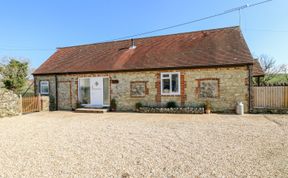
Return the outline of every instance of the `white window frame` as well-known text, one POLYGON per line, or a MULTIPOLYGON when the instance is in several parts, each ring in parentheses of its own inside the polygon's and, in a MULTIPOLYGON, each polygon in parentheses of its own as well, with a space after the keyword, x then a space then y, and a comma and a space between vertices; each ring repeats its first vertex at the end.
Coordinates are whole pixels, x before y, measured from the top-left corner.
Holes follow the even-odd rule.
POLYGON ((40 94, 49 94, 49 81, 40 81, 40 94), (48 92, 44 92, 42 89, 43 86, 47 86, 48 88, 48 92))
POLYGON ((180 95, 181 88, 180 87, 181 81, 180 76, 180 72, 164 72, 162 73, 161 74, 161 95, 180 95), (177 74, 178 76, 178 92, 172 92, 172 76, 173 74, 177 74), (163 93, 163 79, 170 79, 170 92, 168 93, 163 93), (169 77, 163 77, 163 75, 169 75, 169 77))

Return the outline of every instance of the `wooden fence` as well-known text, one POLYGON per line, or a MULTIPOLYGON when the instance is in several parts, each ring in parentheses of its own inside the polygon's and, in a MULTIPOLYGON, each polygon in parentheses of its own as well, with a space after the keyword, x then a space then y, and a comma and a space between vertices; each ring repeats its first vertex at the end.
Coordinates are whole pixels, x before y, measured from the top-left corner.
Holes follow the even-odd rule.
POLYGON ((22 98, 21 97, 22 102, 22 106, 20 106, 22 110, 22 113, 36 112, 41 111, 41 96, 39 95, 37 96, 26 96, 22 98))
POLYGON ((288 108, 288 86, 260 86, 258 87, 254 87, 254 108, 288 108))

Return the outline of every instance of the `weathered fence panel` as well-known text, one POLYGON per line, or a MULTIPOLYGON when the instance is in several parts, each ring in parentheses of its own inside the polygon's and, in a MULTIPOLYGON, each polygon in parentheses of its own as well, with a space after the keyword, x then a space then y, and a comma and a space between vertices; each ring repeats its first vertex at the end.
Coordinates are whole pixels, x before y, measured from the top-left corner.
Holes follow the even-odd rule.
POLYGON ((41 111, 41 96, 39 95, 37 96, 31 96, 23 97, 22 100, 22 113, 26 113, 33 112, 41 111))
POLYGON ((258 87, 254 87, 254 108, 288 108, 288 86, 260 86, 258 87))

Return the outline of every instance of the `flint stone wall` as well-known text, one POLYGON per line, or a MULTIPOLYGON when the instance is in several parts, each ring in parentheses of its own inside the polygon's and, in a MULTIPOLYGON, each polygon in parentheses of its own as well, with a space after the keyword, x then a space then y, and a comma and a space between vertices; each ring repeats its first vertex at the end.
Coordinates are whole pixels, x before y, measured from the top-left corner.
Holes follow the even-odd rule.
POLYGON ((0 117, 14 116, 19 115, 20 115, 21 112, 20 107, 20 100, 18 96, 12 91, 2 88, 0 88, 0 117))
MULTIPOLYGON (((248 112, 248 85, 247 81, 248 75, 248 71, 247 66, 239 66, 235 67, 223 67, 191 69, 167 70, 143 71, 95 73, 79 74, 62 74, 57 75, 58 93, 58 110, 71 110, 77 108, 78 96, 78 79, 85 77, 109 77, 110 81, 110 99, 116 99, 118 111, 135 111, 135 103, 140 102, 145 106, 156 105, 162 105, 170 101, 175 101, 180 106, 184 107, 203 104, 208 100, 210 101, 212 108, 212 112, 235 112, 236 102, 243 101, 245 112, 248 112), (161 72, 180 72, 180 95, 166 96, 161 95, 160 76, 161 72), (199 81, 203 80, 215 80, 219 81, 217 97, 209 98, 203 98, 199 97, 199 81), (133 82, 145 83, 145 96, 135 97, 133 91, 131 96, 131 87, 133 82)), ((56 86, 55 75, 40 75, 35 77, 35 91, 39 92, 39 84, 41 80, 49 80, 50 95, 56 98, 56 86)))

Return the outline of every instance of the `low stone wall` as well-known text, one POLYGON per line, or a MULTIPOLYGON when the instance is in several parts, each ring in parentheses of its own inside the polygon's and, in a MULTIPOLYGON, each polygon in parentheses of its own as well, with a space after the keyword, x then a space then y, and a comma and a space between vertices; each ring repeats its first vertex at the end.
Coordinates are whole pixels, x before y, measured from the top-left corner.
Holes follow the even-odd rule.
POLYGON ((140 107, 138 110, 138 112, 147 113, 170 113, 187 114, 204 114, 204 108, 201 107, 197 108, 188 107, 186 108, 182 107, 176 108, 170 108, 154 107, 140 107))
POLYGON ((21 114, 20 105, 20 100, 18 96, 14 93, 13 92, 6 89, 1 88, 0 91, 0 117, 13 116, 15 116, 21 114))

